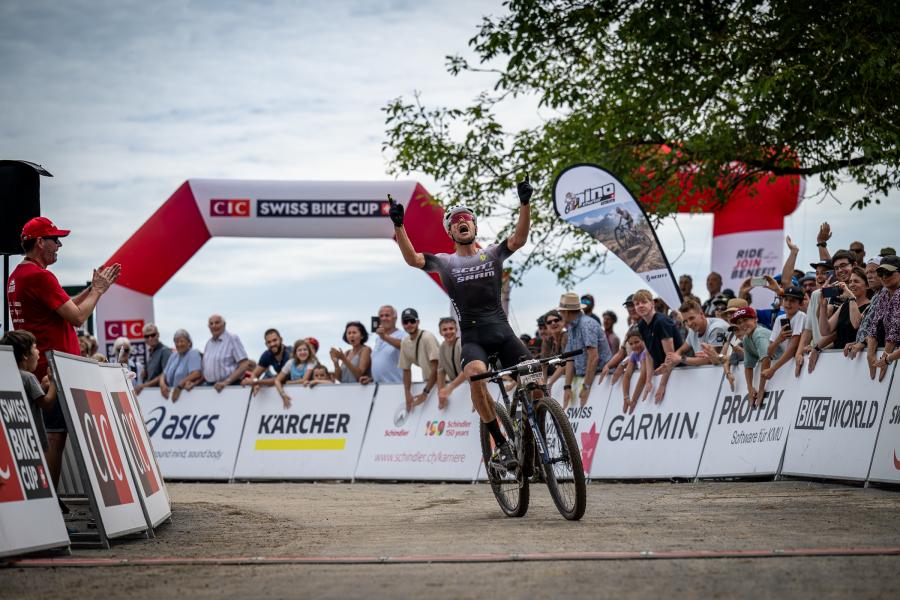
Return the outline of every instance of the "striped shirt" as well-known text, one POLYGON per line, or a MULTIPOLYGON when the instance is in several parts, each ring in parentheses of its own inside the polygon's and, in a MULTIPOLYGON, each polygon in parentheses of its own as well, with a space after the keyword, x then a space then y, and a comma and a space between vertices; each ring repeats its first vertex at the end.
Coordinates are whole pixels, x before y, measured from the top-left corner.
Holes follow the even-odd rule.
POLYGON ((210 338, 205 347, 202 363, 202 371, 204 379, 211 384, 225 379, 234 372, 239 362, 249 357, 238 336, 225 331, 217 338, 210 338))

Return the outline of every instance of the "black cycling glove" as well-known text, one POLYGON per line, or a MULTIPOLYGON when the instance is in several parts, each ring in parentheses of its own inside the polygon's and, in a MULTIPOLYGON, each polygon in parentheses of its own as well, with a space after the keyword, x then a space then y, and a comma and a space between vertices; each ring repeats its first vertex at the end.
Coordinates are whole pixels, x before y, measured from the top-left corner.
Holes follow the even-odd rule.
POLYGON ((522 182, 517 183, 517 190, 519 199, 521 205, 528 205, 533 194, 534 190, 529 180, 529 176, 527 174, 522 182))
POLYGON ((403 205, 396 202, 389 193, 388 198, 390 204, 389 215, 390 218, 396 227, 400 227, 403 225, 404 213, 404 209, 403 205))

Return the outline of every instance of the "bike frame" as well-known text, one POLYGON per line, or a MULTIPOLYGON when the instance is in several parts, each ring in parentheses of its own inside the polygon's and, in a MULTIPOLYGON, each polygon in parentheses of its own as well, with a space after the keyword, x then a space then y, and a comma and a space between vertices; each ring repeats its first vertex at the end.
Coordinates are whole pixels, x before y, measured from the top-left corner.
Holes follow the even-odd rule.
POLYGON ((549 392, 545 384, 526 384, 525 389, 518 387, 511 402, 502 380, 497 380, 503 400, 511 419, 516 418, 516 410, 520 402, 526 411, 517 420, 522 423, 527 419, 528 425, 532 431, 540 453, 542 465, 551 463, 544 436, 537 423, 533 402, 530 397, 531 393, 535 390, 540 390, 544 396, 549 396, 549 392))

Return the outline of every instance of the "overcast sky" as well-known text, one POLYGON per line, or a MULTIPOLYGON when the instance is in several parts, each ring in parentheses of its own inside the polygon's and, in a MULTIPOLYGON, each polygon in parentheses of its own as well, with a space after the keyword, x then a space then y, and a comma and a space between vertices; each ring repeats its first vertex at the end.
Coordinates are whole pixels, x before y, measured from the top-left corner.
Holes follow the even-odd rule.
MULTIPOLYGON (((420 90, 427 104, 463 104, 493 83, 485 74, 452 78, 444 69, 444 55, 464 52, 483 15, 503 11, 500 2, 462 0, 286 2, 130 2, 11 0, 0 3, 0 158, 26 159, 43 164, 55 177, 42 180, 42 213, 72 231, 53 270, 64 285, 87 281, 92 266, 104 262, 186 178, 378 180, 389 178, 380 146, 385 136, 382 108, 391 98, 420 90)), ((277 326, 288 340, 313 335, 326 347, 338 344, 346 320, 368 321, 382 303, 417 307, 426 327, 436 331, 438 318, 450 312, 445 294, 424 275, 405 266, 394 243, 386 240, 269 240, 212 239, 156 296, 156 319, 167 341, 176 328, 186 327, 200 346, 207 337, 206 320, 211 312, 221 312, 255 358, 263 348, 262 331, 277 326)), ((848 184, 838 191, 839 201, 805 202, 786 222, 786 230, 801 244, 803 260, 814 257, 815 232, 821 220, 829 220, 835 228, 835 248, 861 238, 869 251, 899 243, 894 232, 900 216, 895 192, 887 203, 861 213, 848 209, 860 191, 848 184)), ((677 228, 670 222, 658 232, 676 274, 691 273, 705 298, 703 282, 709 267, 711 216, 680 217, 678 223, 688 242, 685 249, 677 228)), ((557 304, 561 290, 550 272, 533 271, 512 294, 512 321, 519 331, 532 330, 537 315, 557 304)), ((605 274, 592 275, 577 291, 595 293, 600 308, 620 308, 623 297, 641 285, 641 280, 613 258, 605 274)), ((514 126, 538 122, 538 115, 525 101, 505 115, 514 126)), ((442 184, 412 173, 431 192, 442 184)), ((810 180, 807 191, 816 192, 818 184, 810 180)))

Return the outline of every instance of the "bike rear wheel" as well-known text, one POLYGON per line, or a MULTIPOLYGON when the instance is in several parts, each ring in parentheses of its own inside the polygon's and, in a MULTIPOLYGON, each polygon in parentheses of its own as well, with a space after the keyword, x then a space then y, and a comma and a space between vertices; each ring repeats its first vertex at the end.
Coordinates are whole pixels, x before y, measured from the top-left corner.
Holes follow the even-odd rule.
POLYGON ((543 433, 550 462, 542 465, 549 492, 559 512, 568 520, 579 520, 584 514, 586 507, 586 485, 580 449, 577 444, 574 432, 569 421, 560 405, 553 398, 545 397, 535 402, 535 411, 538 424, 543 433))
MULTIPOLYGON (((530 496, 528 479, 525 475, 525 461, 520 458, 520 463, 514 472, 492 468, 490 461, 493 451, 493 445, 490 433, 482 422, 480 429, 481 444, 485 468, 491 488, 504 514, 510 517, 521 517, 525 515, 528 509, 530 496)), ((517 455, 521 456, 518 446, 521 441, 521 437, 517 438, 512 422, 505 407, 502 403, 496 402, 495 406, 498 418, 505 436, 516 449, 517 455)))

